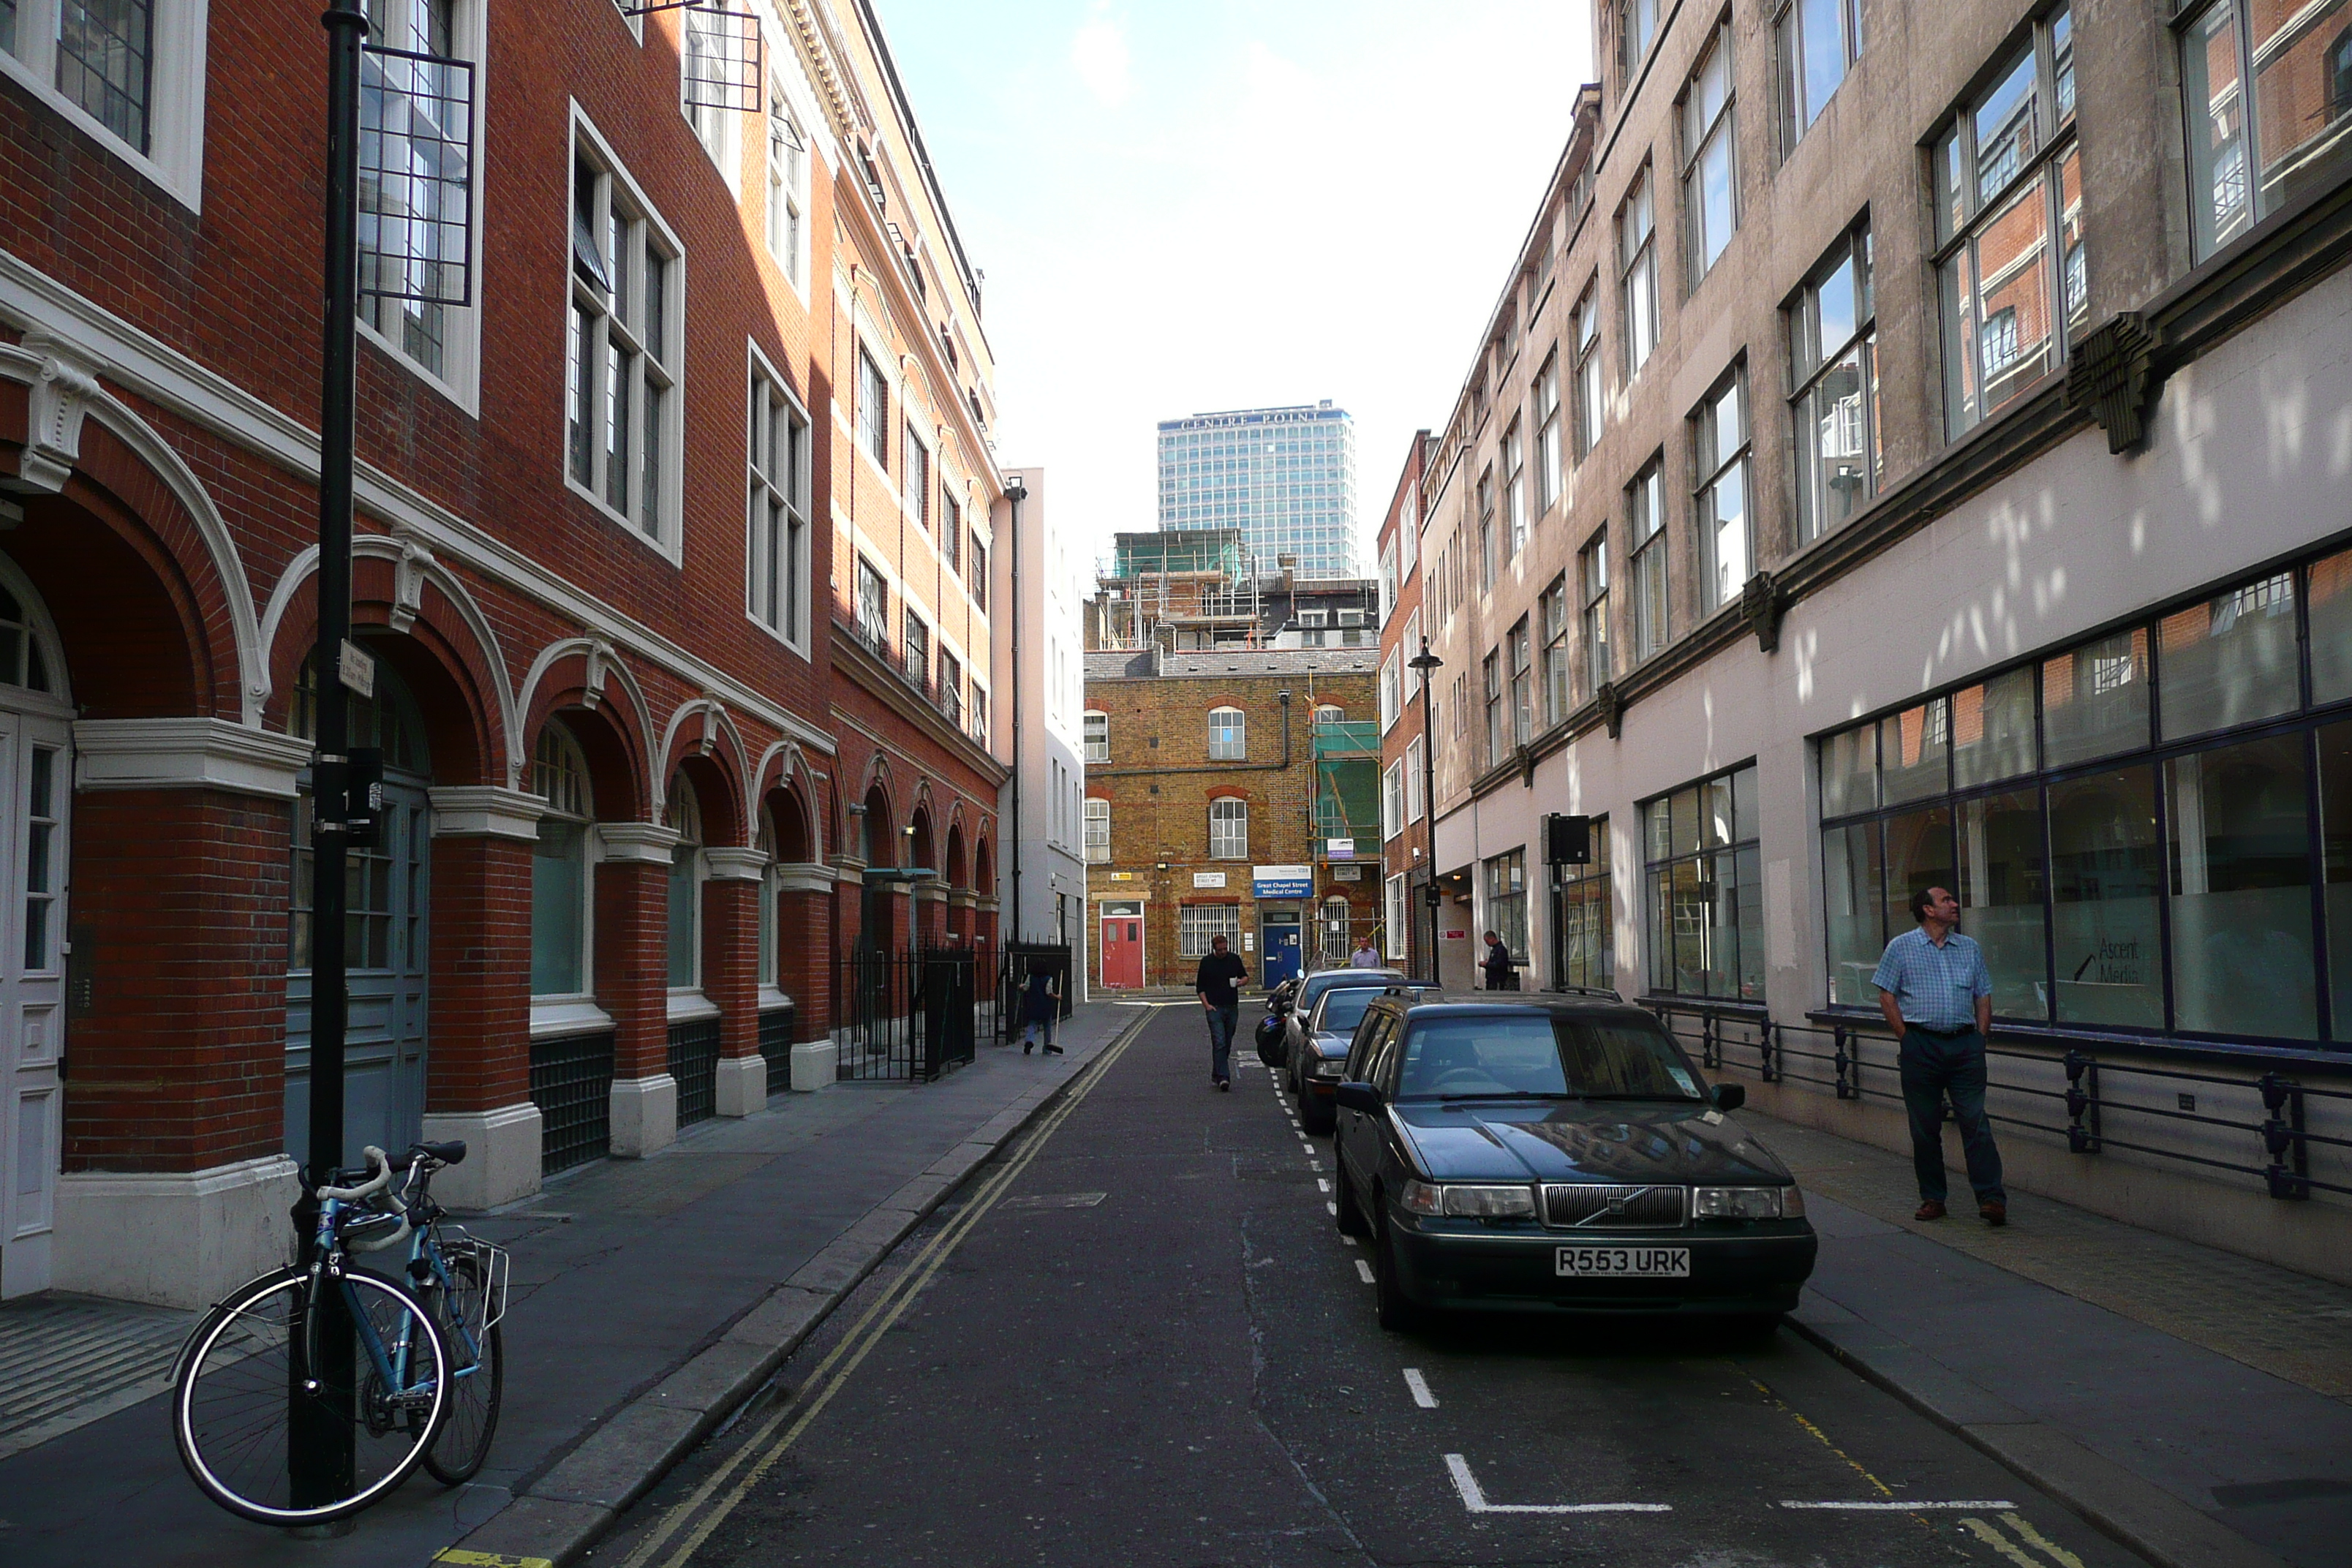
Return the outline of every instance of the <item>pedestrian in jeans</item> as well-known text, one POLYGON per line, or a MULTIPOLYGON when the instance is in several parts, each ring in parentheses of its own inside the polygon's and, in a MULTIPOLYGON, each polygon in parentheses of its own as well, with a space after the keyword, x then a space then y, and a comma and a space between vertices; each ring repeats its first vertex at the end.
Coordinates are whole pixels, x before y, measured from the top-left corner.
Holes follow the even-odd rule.
POLYGON ((1196 976, 1196 991, 1207 1015, 1212 1047, 1213 1082, 1219 1090, 1230 1089, 1230 1052, 1238 1020, 1239 1000, 1237 984, 1247 977, 1245 963, 1229 951, 1227 939, 1222 934, 1212 938, 1212 951, 1202 959, 1196 976))
POLYGON ((2006 1206, 2001 1164, 1984 1110, 1987 1081, 1986 1040, 1990 1029, 1991 984, 1980 947, 1957 930, 1960 908, 1950 890, 1932 887, 1914 895, 1909 907, 1918 928, 1891 940, 1873 977, 1884 1016, 1898 1038, 1898 1062, 1921 1203, 1915 1217, 1923 1222, 1945 1217, 1948 1189, 1941 1137, 1942 1106, 1948 1093, 1960 1130, 1969 1177, 1983 1220, 1995 1226, 2006 1224, 2006 1206))
POLYGON ((1054 968, 1042 959, 1032 958, 1024 984, 1022 1005, 1024 1054, 1029 1054, 1041 1034, 1045 1054, 1062 1054, 1062 1049, 1054 1040, 1055 1026, 1058 1017, 1059 993, 1054 968))

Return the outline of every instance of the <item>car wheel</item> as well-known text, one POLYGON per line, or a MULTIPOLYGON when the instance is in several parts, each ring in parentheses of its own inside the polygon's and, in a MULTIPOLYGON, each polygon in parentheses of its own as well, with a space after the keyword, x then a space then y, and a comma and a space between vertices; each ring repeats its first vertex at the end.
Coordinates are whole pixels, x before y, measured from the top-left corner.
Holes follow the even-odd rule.
POLYGON ((1339 1231, 1344 1236, 1361 1238, 1370 1235, 1370 1227, 1356 1200, 1351 1180, 1347 1170, 1344 1152, 1335 1156, 1336 1187, 1336 1222, 1339 1231))
POLYGON ((1405 1295, 1401 1285, 1392 1233, 1383 1215, 1378 1226, 1378 1237, 1374 1246, 1374 1282, 1378 1322, 1383 1330, 1401 1332, 1419 1329, 1425 1320, 1425 1310, 1405 1295))

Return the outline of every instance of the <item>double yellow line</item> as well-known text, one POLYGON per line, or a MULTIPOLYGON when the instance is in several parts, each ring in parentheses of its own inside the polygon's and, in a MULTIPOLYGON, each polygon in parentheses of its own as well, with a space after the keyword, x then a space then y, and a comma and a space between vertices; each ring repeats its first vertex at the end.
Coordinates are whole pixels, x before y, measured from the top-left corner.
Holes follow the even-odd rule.
POLYGON ((1059 1103, 1028 1135, 1018 1152, 983 1183, 970 1204, 929 1240, 816 1367, 804 1386, 817 1389, 814 1397, 781 1406, 692 1494, 671 1510, 623 1563, 620 1568, 645 1568, 675 1542, 660 1568, 680 1568, 799 1439, 954 1251, 1107 1073, 1159 1010, 1145 1009, 1102 1054, 1074 1079, 1059 1103))

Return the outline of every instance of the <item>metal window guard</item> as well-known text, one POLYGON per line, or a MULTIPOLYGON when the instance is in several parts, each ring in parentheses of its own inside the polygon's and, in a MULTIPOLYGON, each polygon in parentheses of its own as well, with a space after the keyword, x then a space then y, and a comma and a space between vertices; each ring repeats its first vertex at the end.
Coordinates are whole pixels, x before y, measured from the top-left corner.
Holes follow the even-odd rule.
MULTIPOLYGON (((2102 1059, 2089 1047, 2075 1047, 2058 1057, 1988 1045, 1989 1089, 2055 1102, 2067 1118, 2060 1124, 1988 1110, 1989 1121, 2063 1138, 2074 1154, 2095 1155, 2113 1149, 2261 1178, 2270 1197, 2305 1201, 2319 1191, 2352 1195, 2352 1187, 2312 1176, 2310 1154, 2313 1145, 2352 1151, 2352 1139, 2312 1131, 2307 1123, 2307 1103, 2314 1099, 2352 1102, 2352 1089, 2321 1089, 2276 1071, 2242 1076, 2102 1059), (2111 1136, 2105 1122, 2109 1113, 2245 1132, 2260 1139, 2265 1163, 2250 1164, 2111 1136), (2138 1102, 2103 1091, 2103 1078, 2209 1085, 2259 1093, 2266 1115, 2261 1122, 2138 1102), (2029 1062, 2063 1070, 2063 1090, 2004 1079, 1998 1068, 2001 1062, 2029 1062)), ((1755 1054, 1736 1065, 1767 1083, 1790 1082, 1826 1089, 1841 1101, 1901 1101, 1900 1085, 1864 1082, 1862 1040, 1873 1032, 1838 1022, 1823 1026, 1780 1023, 1755 1013, 1696 1006, 1654 998, 1639 998, 1679 1037, 1696 1047, 1704 1068, 1723 1071, 1733 1049, 1755 1054)))

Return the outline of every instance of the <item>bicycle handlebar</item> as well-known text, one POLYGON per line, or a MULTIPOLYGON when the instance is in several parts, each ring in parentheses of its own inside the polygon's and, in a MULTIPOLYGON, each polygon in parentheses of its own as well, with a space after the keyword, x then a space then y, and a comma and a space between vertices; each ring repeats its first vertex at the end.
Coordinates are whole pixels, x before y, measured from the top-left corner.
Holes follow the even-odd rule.
POLYGON ((388 1189, 395 1174, 395 1169, 382 1148, 371 1145, 364 1147, 363 1155, 374 1174, 358 1185, 347 1188, 321 1185, 316 1191, 320 1198, 349 1202, 371 1197, 388 1189))

